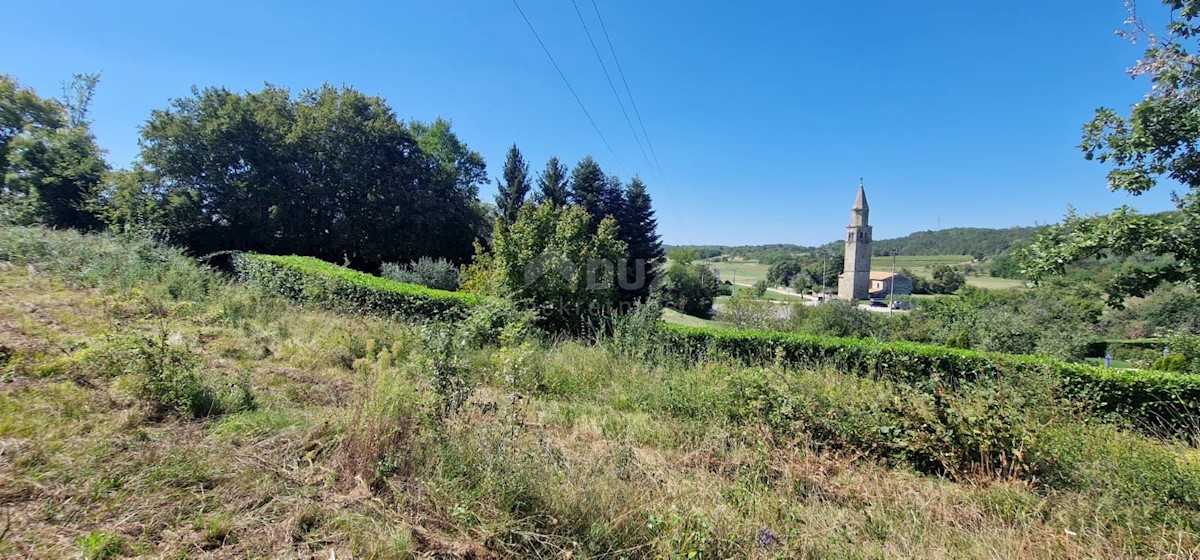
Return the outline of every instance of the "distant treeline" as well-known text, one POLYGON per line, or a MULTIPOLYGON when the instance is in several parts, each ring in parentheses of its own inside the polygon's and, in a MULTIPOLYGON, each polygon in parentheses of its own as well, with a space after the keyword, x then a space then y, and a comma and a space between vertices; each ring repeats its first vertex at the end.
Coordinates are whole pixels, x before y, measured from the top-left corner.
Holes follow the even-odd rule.
POLYGON ((668 250, 675 247, 695 249, 698 258, 707 259, 717 257, 722 255, 767 263, 772 263, 813 252, 815 248, 789 244, 772 244, 764 245, 725 246, 719 245, 693 245, 663 246, 668 250))
MULTIPOLYGON (((874 241, 873 253, 878 256, 895 254, 919 256, 940 255, 970 255, 983 258, 1003 254, 1033 236, 1040 227, 1014 227, 1001 229, 981 228, 954 228, 936 231, 921 231, 899 238, 874 241)), ((701 258, 712 258, 722 255, 767 263, 774 263, 795 257, 824 252, 831 253, 841 253, 843 241, 836 241, 817 247, 809 247, 792 244, 745 245, 741 246, 703 245, 688 246, 695 249, 701 258)))
POLYGON ((1015 227, 1000 229, 964 227, 932 231, 916 232, 904 237, 877 241, 873 245, 874 255, 972 255, 978 257, 983 257, 999 255, 1013 248, 1021 242, 1031 238, 1041 227, 1015 227))

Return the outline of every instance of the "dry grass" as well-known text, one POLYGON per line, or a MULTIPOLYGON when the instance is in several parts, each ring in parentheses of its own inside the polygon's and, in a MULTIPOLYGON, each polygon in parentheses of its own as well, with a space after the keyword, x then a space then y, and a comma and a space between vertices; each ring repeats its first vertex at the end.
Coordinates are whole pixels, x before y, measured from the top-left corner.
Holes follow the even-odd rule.
POLYGON ((129 556, 231 558, 595 557, 764 558, 890 557, 923 558, 1191 558, 1200 554, 1196 535, 1184 530, 1193 513, 1181 509, 1179 520, 1129 530, 1111 517, 1125 507, 1104 502, 1110 495, 1049 488, 1034 481, 979 474, 954 482, 846 447, 835 449, 805 433, 784 442, 759 423, 737 424, 688 400, 687 391, 705 392, 732 370, 730 364, 658 365, 615 355, 604 347, 569 342, 512 349, 463 350, 464 374, 477 388, 458 414, 444 415, 422 366, 422 327, 302 310, 233 286, 210 301, 182 301, 68 285, 57 277, 20 267, 0 269, 0 349, 6 358, 0 390, 0 556, 41 558, 129 556), (211 418, 154 417, 132 390, 130 375, 92 367, 114 339, 164 332, 198 356, 203 379, 217 388, 248 376, 258 408, 211 418))

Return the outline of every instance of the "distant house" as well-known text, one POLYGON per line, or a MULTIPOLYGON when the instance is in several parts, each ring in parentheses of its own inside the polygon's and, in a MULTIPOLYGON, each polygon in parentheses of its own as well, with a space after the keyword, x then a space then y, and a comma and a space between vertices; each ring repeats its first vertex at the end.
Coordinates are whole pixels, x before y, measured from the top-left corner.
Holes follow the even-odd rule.
POLYGON ((911 295, 913 291, 913 281, 909 278, 901 274, 888 272, 878 272, 872 271, 869 276, 870 282, 869 298, 886 298, 890 295, 911 295))

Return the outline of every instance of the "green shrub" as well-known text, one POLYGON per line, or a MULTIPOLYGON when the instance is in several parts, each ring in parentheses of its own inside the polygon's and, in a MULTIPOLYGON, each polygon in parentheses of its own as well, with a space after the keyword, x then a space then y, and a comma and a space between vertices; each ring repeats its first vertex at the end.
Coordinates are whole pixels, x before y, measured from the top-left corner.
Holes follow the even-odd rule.
POLYGON ((789 331, 819 336, 848 337, 871 337, 880 331, 880 322, 885 316, 863 310, 851 303, 841 300, 834 300, 822 305, 810 306, 799 303, 793 304, 789 320, 789 331))
POLYGON ((777 322, 779 317, 775 305, 767 301, 739 294, 728 299, 717 314, 717 319, 740 328, 755 329, 767 329, 777 322))
POLYGON ((1115 413, 1144 427, 1174 431, 1195 429, 1194 417, 1200 413, 1200 376, 1155 371, 1111 370, 1085 365, 1067 363, 1043 357, 994 354, 904 342, 884 343, 869 339, 821 337, 774 332, 725 330, 670 325, 665 329, 668 346, 689 357, 728 357, 754 363, 781 362, 805 367, 828 366, 849 374, 904 383, 928 392, 955 390, 963 383, 982 377, 1017 378, 1049 374, 1059 381, 1058 396, 1074 399, 1098 412, 1115 413))
POLYGON ((480 299, 473 295, 432 289, 382 278, 335 265, 311 257, 266 255, 242 253, 233 256, 233 265, 240 279, 260 286, 268 291, 305 303, 342 311, 431 320, 463 318, 480 299))
POLYGON ((164 333, 156 339, 141 337, 118 343, 102 352, 103 367, 111 374, 133 375, 136 379, 135 389, 137 396, 148 402, 159 414, 171 413, 193 418, 198 418, 255 409, 257 405, 247 377, 243 376, 222 390, 216 389, 197 376, 198 357, 186 348, 170 343, 164 333))
POLYGON ((428 257, 423 257, 406 265, 394 263, 383 263, 381 270, 381 276, 401 283, 416 284, 435 289, 450 291, 458 290, 460 274, 458 267, 446 259, 432 259, 428 257))
POLYGON ((1152 368, 1159 371, 1178 372, 1187 372, 1188 364, 1187 360, 1184 356, 1177 354, 1172 355, 1164 356, 1157 359, 1153 363, 1152 368))
POLYGON ((424 333, 424 351, 419 362, 424 372, 432 382, 434 391, 438 398, 442 414, 446 416, 452 415, 460 409, 470 396, 474 389, 473 384, 467 378, 467 363, 456 351, 458 340, 453 330, 447 326, 434 324, 428 327, 424 333))
POLYGON ((654 356, 662 349, 662 303, 657 299, 652 297, 649 301, 637 305, 626 314, 612 314, 611 345, 618 353, 644 359, 654 356))
POLYGON ((1182 357, 1186 364, 1186 369, 1189 373, 1200 374, 1200 335, 1192 334, 1185 331, 1177 331, 1170 336, 1168 340, 1167 345, 1170 351, 1170 355, 1182 357))
POLYGON ((532 335, 535 328, 536 315, 531 311, 522 309, 510 300, 498 298, 480 298, 476 304, 471 307, 469 312, 456 326, 461 341, 472 346, 484 346, 498 343, 505 339, 516 341, 532 335))

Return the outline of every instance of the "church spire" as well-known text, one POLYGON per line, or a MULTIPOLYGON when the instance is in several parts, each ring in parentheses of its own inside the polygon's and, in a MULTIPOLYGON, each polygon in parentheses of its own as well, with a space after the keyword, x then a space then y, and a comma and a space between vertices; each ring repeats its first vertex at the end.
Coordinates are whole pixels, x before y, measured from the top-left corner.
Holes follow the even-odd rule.
POLYGON ((864 186, 861 177, 860 179, 860 184, 852 210, 867 210, 869 207, 866 198, 864 186))

